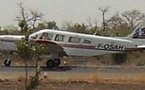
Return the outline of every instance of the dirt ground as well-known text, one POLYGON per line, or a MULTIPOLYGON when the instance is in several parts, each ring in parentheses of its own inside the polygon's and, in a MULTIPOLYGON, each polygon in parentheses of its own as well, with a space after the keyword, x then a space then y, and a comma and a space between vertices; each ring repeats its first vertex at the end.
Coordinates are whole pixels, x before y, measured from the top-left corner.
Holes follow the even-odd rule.
MULTIPOLYGON (((144 77, 145 76, 141 77, 143 75, 139 75, 138 80, 136 77, 136 79, 132 77, 129 80, 129 77, 123 78, 123 74, 119 75, 118 75, 113 79, 106 79, 96 76, 98 77, 94 77, 94 76, 92 73, 93 76, 87 77, 86 74, 66 74, 69 75, 66 77, 60 77, 65 75, 59 75, 53 74, 56 72, 51 72, 53 73, 48 73, 47 77, 44 77, 41 73, 40 75, 39 84, 37 88, 33 90, 145 90, 145 81, 144 77), (81 79, 82 77, 86 77, 88 79, 81 79), (68 77, 69 76, 73 77, 71 78, 73 79, 68 79, 68 77)), ((1 72, 0 75, 0 90, 25 90, 24 85, 25 77, 24 79, 25 73, 23 72, 18 72, 20 73, 14 72, 1 72), (5 78, 2 78, 3 77, 5 78)), ((34 73, 29 73, 29 81, 31 77, 34 76, 34 73)), ((100 74, 103 77, 108 77, 109 74, 104 76, 103 76, 100 74)))
MULTIPOLYGON (((38 86, 35 90, 145 90, 145 82, 144 80, 140 82, 133 81, 119 80, 95 80, 95 82, 89 82, 80 80, 66 81, 56 81, 50 80, 47 78, 41 78, 38 86)), ((0 77, 0 90, 25 90, 24 85, 24 75, 22 74, 16 74, 12 75, 12 73, 8 73, 2 77, 7 77, 7 78, 8 79, 0 77), (9 78, 6 76, 10 76, 10 78, 9 78)), ((106 61, 94 61, 92 58, 91 62, 87 60, 84 63, 84 60, 75 61, 73 58, 71 61, 65 60, 68 61, 67 65, 69 65, 82 66, 82 65, 87 67, 92 66, 92 67, 97 65, 101 66, 105 64, 106 64, 106 61), (103 62, 103 64, 101 63, 103 62)), ((18 66, 24 65, 23 62, 19 62, 16 60, 15 62, 14 60, 13 66, 17 65, 18 66)), ((3 65, 3 63, 1 59, 0 64, 2 67, 3 65)), ((44 62, 39 63, 42 65, 43 65, 46 63, 44 62)), ((30 64, 34 65, 32 61, 30 64)), ((2 72, 0 72, 0 75, 2 75, 2 72)), ((144 79, 144 76, 143 77, 144 79)))
MULTIPOLYGON (((76 81, 70 82, 60 82, 46 81, 48 82, 44 81, 41 81, 41 82, 37 88, 34 90, 145 90, 145 84, 142 83, 138 84, 132 84, 134 83, 130 84, 132 83, 128 84, 119 84, 115 83, 103 82, 90 83, 86 82, 74 82, 76 81)), ((22 80, 1 80, 0 83, 0 90, 24 90, 24 81, 22 80)))

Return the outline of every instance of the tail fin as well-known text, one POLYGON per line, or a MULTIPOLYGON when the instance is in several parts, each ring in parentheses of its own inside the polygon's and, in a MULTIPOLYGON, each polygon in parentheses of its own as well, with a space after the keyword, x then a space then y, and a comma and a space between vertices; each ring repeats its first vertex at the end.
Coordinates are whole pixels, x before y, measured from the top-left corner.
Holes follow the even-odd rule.
POLYGON ((145 19, 143 19, 140 24, 136 27, 132 33, 125 38, 132 39, 145 39, 145 19))

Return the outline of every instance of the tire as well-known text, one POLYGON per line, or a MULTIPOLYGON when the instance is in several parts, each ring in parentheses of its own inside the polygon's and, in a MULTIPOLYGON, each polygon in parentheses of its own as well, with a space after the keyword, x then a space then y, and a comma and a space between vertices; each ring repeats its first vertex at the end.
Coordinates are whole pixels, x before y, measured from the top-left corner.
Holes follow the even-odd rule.
POLYGON ((53 64, 55 64, 53 60, 49 60, 46 62, 46 66, 49 68, 53 68, 55 65, 53 64))
POLYGON ((59 58, 57 59, 52 60, 54 61, 55 67, 58 67, 59 66, 61 62, 59 58))
POLYGON ((5 66, 7 66, 7 67, 11 65, 11 60, 10 59, 6 59, 4 62, 5 66))

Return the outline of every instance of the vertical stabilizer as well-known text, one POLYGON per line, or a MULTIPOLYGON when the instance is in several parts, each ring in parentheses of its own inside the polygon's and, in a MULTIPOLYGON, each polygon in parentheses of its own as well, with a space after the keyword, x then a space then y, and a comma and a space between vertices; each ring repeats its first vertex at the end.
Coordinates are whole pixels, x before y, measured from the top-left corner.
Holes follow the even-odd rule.
POLYGON ((131 34, 126 37, 129 39, 145 39, 145 20, 144 18, 141 22, 134 30, 131 34))

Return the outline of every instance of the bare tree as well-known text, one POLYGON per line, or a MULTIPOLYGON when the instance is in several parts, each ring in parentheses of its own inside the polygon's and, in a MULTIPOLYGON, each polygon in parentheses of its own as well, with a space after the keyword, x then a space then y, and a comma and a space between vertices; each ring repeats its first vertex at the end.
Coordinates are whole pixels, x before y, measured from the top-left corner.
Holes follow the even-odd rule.
POLYGON ((20 9, 20 16, 16 17, 18 22, 19 27, 21 28, 21 32, 27 32, 30 25, 32 26, 32 29, 35 29, 36 22, 40 20, 41 20, 41 19, 43 15, 42 13, 38 13, 37 11, 31 10, 29 15, 28 13, 27 13, 24 6, 23 7, 23 3, 18 3, 18 5, 20 9))
POLYGON ((138 10, 134 10, 132 11, 127 11, 122 14, 122 15, 126 21, 130 29, 132 29, 138 25, 139 21, 145 17, 145 15, 139 11, 138 10))
POLYGON ((106 22, 105 15, 108 11, 110 7, 107 7, 103 8, 98 8, 99 12, 100 10, 102 14, 103 28, 103 31, 107 30, 106 29, 107 23, 106 22))
POLYGON ((118 28, 121 27, 124 23, 125 25, 125 22, 121 16, 117 13, 118 14, 116 14, 113 16, 108 20, 107 19, 107 23, 109 27, 110 28, 116 31, 116 30, 120 29, 118 28))
POLYGON ((37 21, 41 21, 42 19, 43 14, 41 13, 36 12, 38 11, 31 10, 31 16, 32 14, 31 19, 31 21, 30 22, 32 26, 33 31, 35 28, 36 23, 37 21))
POLYGON ((23 5, 21 4, 23 3, 18 3, 18 5, 20 9, 20 16, 18 17, 16 17, 18 22, 19 27, 21 28, 21 32, 24 32, 26 29, 26 32, 28 28, 28 24, 27 21, 28 23, 27 17, 28 19, 28 15, 29 14, 25 13, 25 9, 23 5))
POLYGON ((109 19, 107 20, 107 24, 109 29, 115 31, 115 35, 114 33, 112 36, 116 35, 114 36, 120 36, 120 32, 119 34, 120 30, 121 32, 125 29, 126 31, 125 27, 127 27, 126 24, 125 20, 117 13, 109 19))

